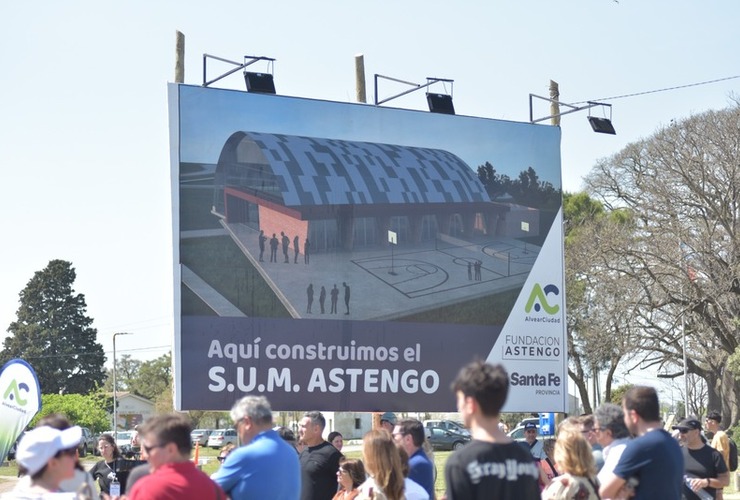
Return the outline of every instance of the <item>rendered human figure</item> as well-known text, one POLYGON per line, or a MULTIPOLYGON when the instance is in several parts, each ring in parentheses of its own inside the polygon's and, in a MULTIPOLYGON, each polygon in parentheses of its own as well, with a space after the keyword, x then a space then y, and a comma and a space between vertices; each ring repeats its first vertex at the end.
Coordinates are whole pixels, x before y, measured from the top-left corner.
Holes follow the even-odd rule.
POLYGON ((270 257, 270 262, 277 262, 277 250, 279 245, 279 241, 277 238, 275 233, 273 233, 273 235, 270 241, 270 248, 271 252, 270 257))
POLYGON ((289 259, 288 252, 290 244, 290 240, 288 236, 283 232, 281 232, 282 251, 284 256, 284 263, 289 263, 289 259))
POLYGON ((263 262, 263 254, 264 254, 267 237, 264 234, 264 230, 261 230, 259 236, 259 251, 260 249, 259 260, 261 262, 263 262))
POLYGON ((325 310, 326 290, 325 288, 322 284, 319 298, 321 314, 325 314, 325 310))
POLYGON ((335 284, 330 292, 331 300, 331 314, 336 314, 337 312, 337 307, 339 291, 336 284, 335 284))
POLYGON ((350 286, 345 282, 343 282, 344 292, 344 301, 346 306, 346 310, 345 315, 349 315, 350 314, 349 305, 351 292, 350 290, 350 286))

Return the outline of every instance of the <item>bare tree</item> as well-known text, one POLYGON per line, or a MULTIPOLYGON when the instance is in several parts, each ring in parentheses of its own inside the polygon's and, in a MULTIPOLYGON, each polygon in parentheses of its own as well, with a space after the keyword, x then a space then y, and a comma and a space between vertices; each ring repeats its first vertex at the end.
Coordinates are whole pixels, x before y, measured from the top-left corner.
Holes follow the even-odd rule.
MULTIPOLYGON (((634 334, 633 321, 633 312, 624 300, 625 295, 630 296, 629 288, 633 283, 616 270, 618 264, 608 260, 615 258, 615 253, 608 251, 616 241, 628 239, 632 233, 632 224, 628 216, 620 211, 605 213, 600 203, 593 201, 584 192, 576 195, 566 195, 564 202, 566 226, 566 279, 568 322, 569 375, 577 387, 585 412, 591 413, 593 407, 601 402, 597 400, 592 402, 589 397, 588 380, 599 381, 601 372, 606 372, 604 394, 607 401, 611 398, 611 389, 617 367, 634 352, 640 338, 634 334)), ((595 386, 593 393, 599 396, 602 391, 595 386)))
POLYGON ((614 265, 613 269, 632 283, 626 304, 634 313, 634 328, 639 328, 643 347, 648 353, 642 362, 657 367, 665 377, 680 377, 683 371, 684 334, 686 340, 687 370, 707 381, 707 407, 722 410, 724 421, 735 422, 738 417, 738 396, 740 387, 727 365, 727 360, 738 348, 737 319, 740 315, 740 234, 740 105, 723 110, 706 112, 672 124, 659 130, 651 137, 629 145, 617 155, 599 162, 587 179, 588 190, 610 209, 625 208, 633 215, 634 229, 632 239, 615 241, 606 260, 614 265))

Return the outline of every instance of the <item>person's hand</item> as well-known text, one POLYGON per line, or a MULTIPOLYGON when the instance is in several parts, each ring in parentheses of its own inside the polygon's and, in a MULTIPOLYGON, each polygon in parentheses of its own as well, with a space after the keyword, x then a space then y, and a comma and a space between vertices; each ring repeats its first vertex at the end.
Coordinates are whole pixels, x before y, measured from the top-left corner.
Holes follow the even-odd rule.
POLYGON ((709 487, 709 480, 706 478, 689 478, 688 482, 693 492, 697 492, 702 489, 709 487))

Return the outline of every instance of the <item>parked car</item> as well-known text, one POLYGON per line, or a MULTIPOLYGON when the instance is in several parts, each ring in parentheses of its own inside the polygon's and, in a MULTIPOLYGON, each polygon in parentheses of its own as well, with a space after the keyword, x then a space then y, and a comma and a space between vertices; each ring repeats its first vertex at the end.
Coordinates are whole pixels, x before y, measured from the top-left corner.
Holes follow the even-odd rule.
POLYGON ((461 448, 467 444, 471 439, 469 432, 467 435, 457 432, 438 427, 430 427, 431 434, 429 440, 431 445, 434 450, 456 450, 461 448))
POLYGON ((448 420, 424 420, 423 425, 427 428, 433 428, 435 427, 444 429, 461 434, 465 435, 470 436, 469 430, 465 428, 463 424, 454 421, 448 420))
POLYGON ((97 441, 95 436, 91 433, 90 429, 85 427, 81 427, 82 432, 82 436, 78 448, 80 457, 84 457, 90 452, 94 453, 97 447, 97 441))
POLYGON ((212 432, 208 438, 207 446, 212 448, 217 449, 223 446, 228 443, 232 443, 238 446, 238 437, 236 431, 233 429, 220 429, 212 432))
POLYGON ((191 441, 194 446, 197 442, 201 446, 207 445, 209 437, 213 430, 209 429, 196 429, 191 432, 191 441))

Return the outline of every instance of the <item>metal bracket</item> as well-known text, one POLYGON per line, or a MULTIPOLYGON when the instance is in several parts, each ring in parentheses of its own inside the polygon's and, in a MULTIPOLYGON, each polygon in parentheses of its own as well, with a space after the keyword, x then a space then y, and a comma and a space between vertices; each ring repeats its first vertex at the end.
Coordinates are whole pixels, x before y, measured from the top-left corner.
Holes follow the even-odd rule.
POLYGON ((431 77, 427 77, 427 84, 419 84, 402 80, 395 78, 378 74, 374 74, 374 81, 375 90, 374 97, 374 103, 376 106, 382 104, 391 100, 425 88, 427 88, 436 83, 442 82, 451 84, 450 95, 452 97, 452 87, 454 80, 431 77), (405 91, 382 100, 378 100, 378 80, 379 78, 407 85, 413 86, 414 88, 405 91))
POLYGON ((223 58, 207 54, 203 54, 203 87, 207 87, 212 84, 230 75, 259 61, 267 61, 269 66, 269 72, 273 73, 273 64, 276 59, 263 56, 244 56, 244 62, 240 63, 223 58), (207 59, 213 59, 230 64, 235 65, 236 67, 210 81, 207 80, 207 59))

